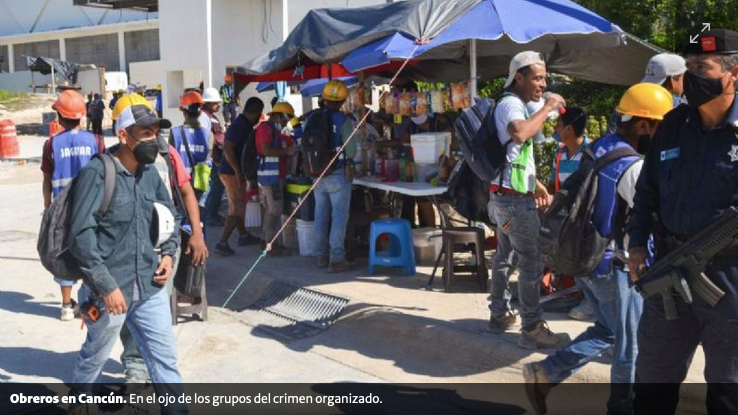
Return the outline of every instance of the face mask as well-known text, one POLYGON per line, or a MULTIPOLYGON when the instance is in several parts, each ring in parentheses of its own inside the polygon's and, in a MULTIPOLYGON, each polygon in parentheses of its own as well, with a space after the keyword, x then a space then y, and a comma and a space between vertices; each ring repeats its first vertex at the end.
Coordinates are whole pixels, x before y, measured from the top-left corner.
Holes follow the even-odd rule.
POLYGON ((553 137, 556 142, 561 143, 562 141, 562 139, 559 133, 558 132, 554 132, 553 137))
POLYGON ((684 94, 689 104, 694 107, 699 107, 723 94, 723 87, 721 79, 709 79, 695 74, 688 70, 684 75, 684 94))
POLYGON ((142 141, 137 144, 133 149, 133 153, 136 160, 139 164, 152 164, 156 159, 159 153, 159 144, 157 138, 152 140, 142 141))

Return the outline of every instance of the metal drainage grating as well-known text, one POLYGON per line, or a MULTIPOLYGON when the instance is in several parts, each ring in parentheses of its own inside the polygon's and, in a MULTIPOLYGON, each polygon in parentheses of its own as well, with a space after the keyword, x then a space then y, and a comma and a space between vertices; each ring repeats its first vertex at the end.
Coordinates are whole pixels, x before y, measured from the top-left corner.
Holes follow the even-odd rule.
POLYGON ((246 323, 267 334, 283 341, 289 341, 314 336, 328 329, 338 318, 348 303, 348 299, 334 296, 276 281, 271 283, 264 296, 247 308, 238 313, 239 318, 246 323))

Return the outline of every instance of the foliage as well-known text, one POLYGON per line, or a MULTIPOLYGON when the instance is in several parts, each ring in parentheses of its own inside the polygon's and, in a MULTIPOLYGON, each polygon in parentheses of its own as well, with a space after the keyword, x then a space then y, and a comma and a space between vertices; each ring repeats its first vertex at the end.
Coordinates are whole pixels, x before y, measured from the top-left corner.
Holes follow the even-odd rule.
POLYGON ((22 95, 14 93, 4 90, 0 89, 0 103, 4 103, 11 100, 21 96, 22 95))

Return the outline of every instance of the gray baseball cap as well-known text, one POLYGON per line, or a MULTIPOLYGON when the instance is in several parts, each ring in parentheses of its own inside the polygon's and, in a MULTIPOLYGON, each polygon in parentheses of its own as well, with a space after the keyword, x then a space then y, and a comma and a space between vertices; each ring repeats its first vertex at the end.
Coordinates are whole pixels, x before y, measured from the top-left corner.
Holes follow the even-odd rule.
POLYGON ((664 83, 668 77, 682 75, 687 69, 685 59, 678 55, 669 53, 662 53, 652 57, 647 65, 645 77, 640 81, 643 83, 651 83, 660 85, 664 83))
POLYGON ((513 82, 515 78, 517 71, 525 67, 536 64, 545 65, 545 61, 541 57, 539 53, 532 51, 525 51, 521 52, 514 56, 509 65, 509 75, 504 85, 505 88, 509 87, 513 82))

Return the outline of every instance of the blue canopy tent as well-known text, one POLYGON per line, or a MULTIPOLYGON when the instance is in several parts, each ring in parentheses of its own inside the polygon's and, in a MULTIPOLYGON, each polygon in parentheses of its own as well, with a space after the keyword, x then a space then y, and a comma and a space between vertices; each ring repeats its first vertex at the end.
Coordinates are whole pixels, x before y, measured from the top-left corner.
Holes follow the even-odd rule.
MULTIPOLYGON (((321 78, 304 81, 290 81, 286 84, 290 86, 297 85, 301 85, 300 92, 303 97, 313 97, 318 96, 322 93, 323 89, 329 80, 328 78, 321 78)), ((274 82, 260 82, 256 88, 258 92, 264 92, 274 88, 274 82)), ((348 87, 354 86, 358 81, 358 77, 354 76, 344 77, 335 78, 344 82, 345 82, 348 87)))
POLYGON ((410 36, 398 32, 360 47, 347 55, 340 63, 353 72, 404 59, 433 60, 432 65, 416 65, 409 70, 429 80, 449 80, 472 79, 472 90, 476 91, 474 83, 478 77, 487 78, 506 75, 510 58, 522 50, 533 50, 542 53, 551 71, 600 82, 627 85, 637 82, 642 78, 648 59, 661 50, 625 33, 616 25, 570 0, 483 0, 458 18, 437 36, 426 43, 420 43, 410 36), (460 71, 468 63, 468 71, 460 71))

